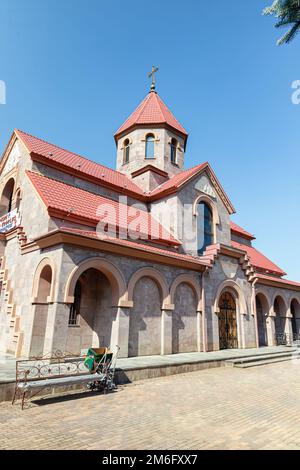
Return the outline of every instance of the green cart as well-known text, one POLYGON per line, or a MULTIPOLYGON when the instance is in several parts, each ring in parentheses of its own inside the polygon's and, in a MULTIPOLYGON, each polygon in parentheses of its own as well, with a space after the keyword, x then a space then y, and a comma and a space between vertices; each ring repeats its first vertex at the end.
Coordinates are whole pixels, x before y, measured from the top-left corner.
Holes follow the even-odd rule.
POLYGON ((98 390, 102 390, 105 392, 109 390, 112 391, 117 388, 114 382, 114 378, 117 358, 119 349, 121 349, 117 345, 115 354, 108 348, 104 347, 96 348, 89 348, 87 355, 84 362, 85 366, 89 369, 90 373, 98 375, 99 379, 100 380, 91 382, 88 386, 91 390, 97 389, 98 390))
POLYGON ((105 347, 101 347, 97 348, 89 348, 84 363, 91 373, 102 372, 110 367, 112 361, 113 355, 112 351, 105 347))

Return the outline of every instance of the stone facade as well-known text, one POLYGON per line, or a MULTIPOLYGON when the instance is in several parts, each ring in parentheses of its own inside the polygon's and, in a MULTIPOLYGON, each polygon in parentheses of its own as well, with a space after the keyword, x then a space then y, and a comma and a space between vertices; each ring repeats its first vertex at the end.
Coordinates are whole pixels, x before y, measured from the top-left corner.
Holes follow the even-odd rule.
MULTIPOLYGON (((118 245, 99 245, 82 237, 77 239, 67 238, 45 243, 45 237, 67 229, 95 231, 95 227, 79 220, 75 222, 59 215, 50 215, 47 205, 28 177, 29 170, 115 201, 119 200, 120 194, 117 188, 111 188, 69 171, 35 160, 19 135, 14 133, 2 159, 0 182, 0 202, 2 214, 17 208, 22 222, 1 235, 1 245, 0 351, 26 357, 42 355, 59 349, 74 354, 84 354, 89 347, 120 345, 120 357, 218 350, 221 346, 221 317, 224 313, 220 301, 222 294, 227 293, 235 304, 231 326, 235 332, 236 348, 247 348, 276 344, 278 335, 295 336, 300 332, 300 285, 277 278, 264 271, 266 279, 260 278, 245 252, 232 248, 232 241, 236 241, 247 247, 251 246, 251 241, 231 232, 230 219, 232 212, 223 191, 207 169, 196 173, 176 190, 153 200, 130 194, 126 201, 129 206, 137 203, 163 225, 180 243, 177 260, 173 249, 150 241, 148 246, 157 247, 157 253, 152 259, 144 248, 145 241, 134 250, 118 245), (201 202, 209 205, 212 216, 212 240, 203 255, 199 255, 198 206, 201 202), (76 288, 80 286, 80 301, 76 310, 76 288), (189 255, 186 265, 181 260, 179 254, 189 255), (71 323, 71 311, 76 314, 71 323), (167 258, 168 249, 173 257, 167 258), (6 197, 11 187, 11 197, 6 197), (165 253, 162 259, 159 249, 165 253)), ((167 128, 146 126, 132 129, 117 140, 117 169, 131 178, 133 173, 150 164, 159 170, 139 173, 134 179, 147 194, 183 171, 185 144, 183 137, 167 128), (155 134, 155 159, 150 162, 145 157, 145 137, 149 132, 155 134), (178 141, 176 166, 170 162, 170 142, 173 137, 178 141), (130 162, 124 165, 123 150, 125 138, 130 140, 130 162)))

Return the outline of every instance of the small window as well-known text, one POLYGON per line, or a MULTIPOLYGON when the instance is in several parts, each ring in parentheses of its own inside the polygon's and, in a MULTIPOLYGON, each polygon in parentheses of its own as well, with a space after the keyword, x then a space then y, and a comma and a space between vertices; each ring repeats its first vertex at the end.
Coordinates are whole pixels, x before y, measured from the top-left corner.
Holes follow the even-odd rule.
POLYGON ((129 163, 130 153, 130 143, 129 139, 126 139, 124 142, 123 158, 123 162, 124 164, 129 163))
POLYGON ((151 159, 155 158, 154 157, 154 142, 155 138, 153 134, 150 134, 146 136, 146 148, 145 157, 151 159))
POLYGON ((204 202, 200 202, 198 205, 197 228, 198 246, 198 255, 203 255, 207 247, 213 244, 213 215, 211 210, 209 206, 204 202))
POLYGON ((177 164, 177 146, 178 144, 176 139, 174 138, 172 138, 170 146, 171 148, 171 154, 170 159, 171 157, 171 163, 176 164, 177 164))
POLYGON ((81 285, 79 281, 78 280, 75 287, 74 298, 74 302, 71 306, 70 308, 69 321, 69 325, 71 326, 78 325, 78 318, 80 314, 81 294, 81 285))

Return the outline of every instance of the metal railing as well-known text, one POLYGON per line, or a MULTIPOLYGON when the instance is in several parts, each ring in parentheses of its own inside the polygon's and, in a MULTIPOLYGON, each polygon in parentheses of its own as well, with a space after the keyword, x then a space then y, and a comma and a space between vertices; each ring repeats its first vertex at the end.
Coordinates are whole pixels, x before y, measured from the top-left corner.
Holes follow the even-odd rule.
POLYGON ((281 333, 275 335, 276 344, 279 346, 280 345, 291 346, 295 346, 300 347, 300 334, 293 334, 285 333, 281 333))

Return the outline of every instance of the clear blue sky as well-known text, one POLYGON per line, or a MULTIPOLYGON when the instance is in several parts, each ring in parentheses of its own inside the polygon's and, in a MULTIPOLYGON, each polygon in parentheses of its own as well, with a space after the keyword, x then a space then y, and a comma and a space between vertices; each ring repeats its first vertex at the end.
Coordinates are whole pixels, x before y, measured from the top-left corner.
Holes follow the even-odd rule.
POLYGON ((299 182, 300 166, 300 107, 291 103, 291 83, 300 78, 299 60, 300 50, 300 36, 289 46, 276 47, 276 40, 280 33, 273 28, 274 20, 260 16, 263 8, 273 0, 220 0, 213 2, 205 0, 79 0, 1 0, 0 29, 0 78, 7 84, 7 105, 0 105, 0 129, 1 149, 5 147, 13 128, 17 127, 109 166, 115 166, 115 148, 113 133, 147 93, 149 86, 147 74, 153 64, 160 66, 157 87, 160 95, 190 133, 186 156, 186 167, 209 160, 237 210, 234 220, 257 236, 256 246, 288 272, 291 279, 300 280, 299 212, 300 194, 299 182))

